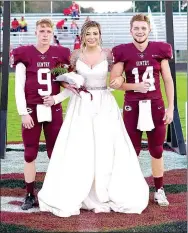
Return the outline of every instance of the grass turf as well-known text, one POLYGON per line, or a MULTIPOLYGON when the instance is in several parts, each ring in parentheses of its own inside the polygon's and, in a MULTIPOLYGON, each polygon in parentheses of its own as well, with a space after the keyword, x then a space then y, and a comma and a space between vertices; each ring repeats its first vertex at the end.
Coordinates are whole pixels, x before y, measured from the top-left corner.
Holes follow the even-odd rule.
MULTIPOLYGON (((10 142, 22 141, 21 132, 21 121, 20 117, 17 112, 16 108, 14 92, 14 81, 15 81, 14 77, 14 73, 11 73, 9 78, 8 95, 8 118, 7 123, 8 127, 7 132, 7 141, 10 142)), ((177 95, 179 114, 184 137, 185 137, 186 133, 185 108, 185 104, 187 97, 187 92, 186 88, 187 84, 187 78, 186 73, 177 73, 176 83, 177 87, 177 95)), ((123 102, 124 96, 123 98, 124 92, 122 91, 114 91, 113 94, 114 95, 119 106, 121 109, 123 106, 123 102)), ((65 100, 62 104, 64 112, 65 113, 68 102, 68 100, 65 100)), ((164 98, 166 104, 166 101, 163 82, 161 82, 162 91, 164 98)), ((45 139, 44 138, 43 133, 41 136, 41 140, 45 139)))

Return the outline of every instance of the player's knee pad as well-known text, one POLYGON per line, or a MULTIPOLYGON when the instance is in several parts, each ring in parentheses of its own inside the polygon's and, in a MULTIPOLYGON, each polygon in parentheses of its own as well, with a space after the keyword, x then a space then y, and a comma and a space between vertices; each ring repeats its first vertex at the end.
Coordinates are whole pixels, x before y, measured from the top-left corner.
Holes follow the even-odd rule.
POLYGON ((29 163, 33 162, 36 158, 37 157, 27 155, 26 157, 25 155, 25 160, 28 164, 29 163))
POLYGON ((152 157, 156 159, 158 159, 162 158, 163 150, 163 146, 161 145, 159 146, 151 146, 153 147, 149 146, 149 151, 152 157))
POLYGON ((36 158, 37 156, 37 154, 38 150, 37 152, 35 148, 25 148, 25 150, 24 157, 26 162, 29 163, 33 162, 36 158))

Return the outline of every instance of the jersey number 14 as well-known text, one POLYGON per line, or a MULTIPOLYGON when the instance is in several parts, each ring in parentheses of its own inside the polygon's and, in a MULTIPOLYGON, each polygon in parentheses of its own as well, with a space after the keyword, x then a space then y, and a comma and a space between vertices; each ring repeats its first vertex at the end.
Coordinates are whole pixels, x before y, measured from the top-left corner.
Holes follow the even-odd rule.
MULTIPOLYGON (((148 66, 143 74, 142 79, 142 81, 146 81, 147 80, 150 84, 149 91, 153 91, 156 90, 155 85, 154 86, 155 80, 153 74, 153 66, 148 66)), ((139 77, 138 68, 134 68, 132 71, 132 75, 133 74, 135 75, 134 79, 135 77, 135 83, 139 83, 139 77)))

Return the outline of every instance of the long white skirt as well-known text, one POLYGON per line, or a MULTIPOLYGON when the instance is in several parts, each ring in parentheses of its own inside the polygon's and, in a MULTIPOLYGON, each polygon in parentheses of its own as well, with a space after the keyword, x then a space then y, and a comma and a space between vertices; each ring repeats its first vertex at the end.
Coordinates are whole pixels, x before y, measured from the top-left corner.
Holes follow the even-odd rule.
POLYGON ((129 213, 140 213, 147 207, 149 198, 149 188, 141 171, 137 157, 132 144, 125 128, 119 108, 113 96, 109 90, 96 90, 91 92, 93 96, 92 102, 89 94, 81 91, 81 98, 75 95, 71 96, 65 120, 58 135, 42 188, 38 194, 40 210, 50 212, 60 217, 67 217, 80 214, 80 208, 94 211, 95 213, 102 212, 109 212, 112 210, 116 212, 129 213))

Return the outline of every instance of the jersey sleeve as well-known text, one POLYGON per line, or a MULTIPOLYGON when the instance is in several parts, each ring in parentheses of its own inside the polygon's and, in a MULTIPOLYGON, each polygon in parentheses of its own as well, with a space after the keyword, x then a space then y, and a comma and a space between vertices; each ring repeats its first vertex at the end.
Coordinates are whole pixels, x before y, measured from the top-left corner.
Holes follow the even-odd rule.
POLYGON ((171 59, 173 58, 172 46, 170 44, 166 43, 163 43, 163 42, 159 44, 160 54, 160 58, 161 60, 166 59, 170 60, 171 59))
POLYGON ((12 51, 11 60, 11 66, 13 66, 13 67, 17 65, 17 64, 21 62, 22 63, 26 66, 27 66, 28 62, 27 58, 28 52, 27 54, 27 49, 23 47, 19 47, 17 48, 12 51))
POLYGON ((19 115, 26 115, 28 114, 27 109, 25 94, 25 90, 26 73, 26 68, 24 64, 23 63, 19 63, 16 65, 15 78, 15 94, 16 104, 19 115))
POLYGON ((114 64, 118 63, 119 62, 125 62, 126 59, 125 54, 126 50, 125 52, 125 46, 123 45, 119 45, 117 46, 112 49, 113 59, 114 64))

